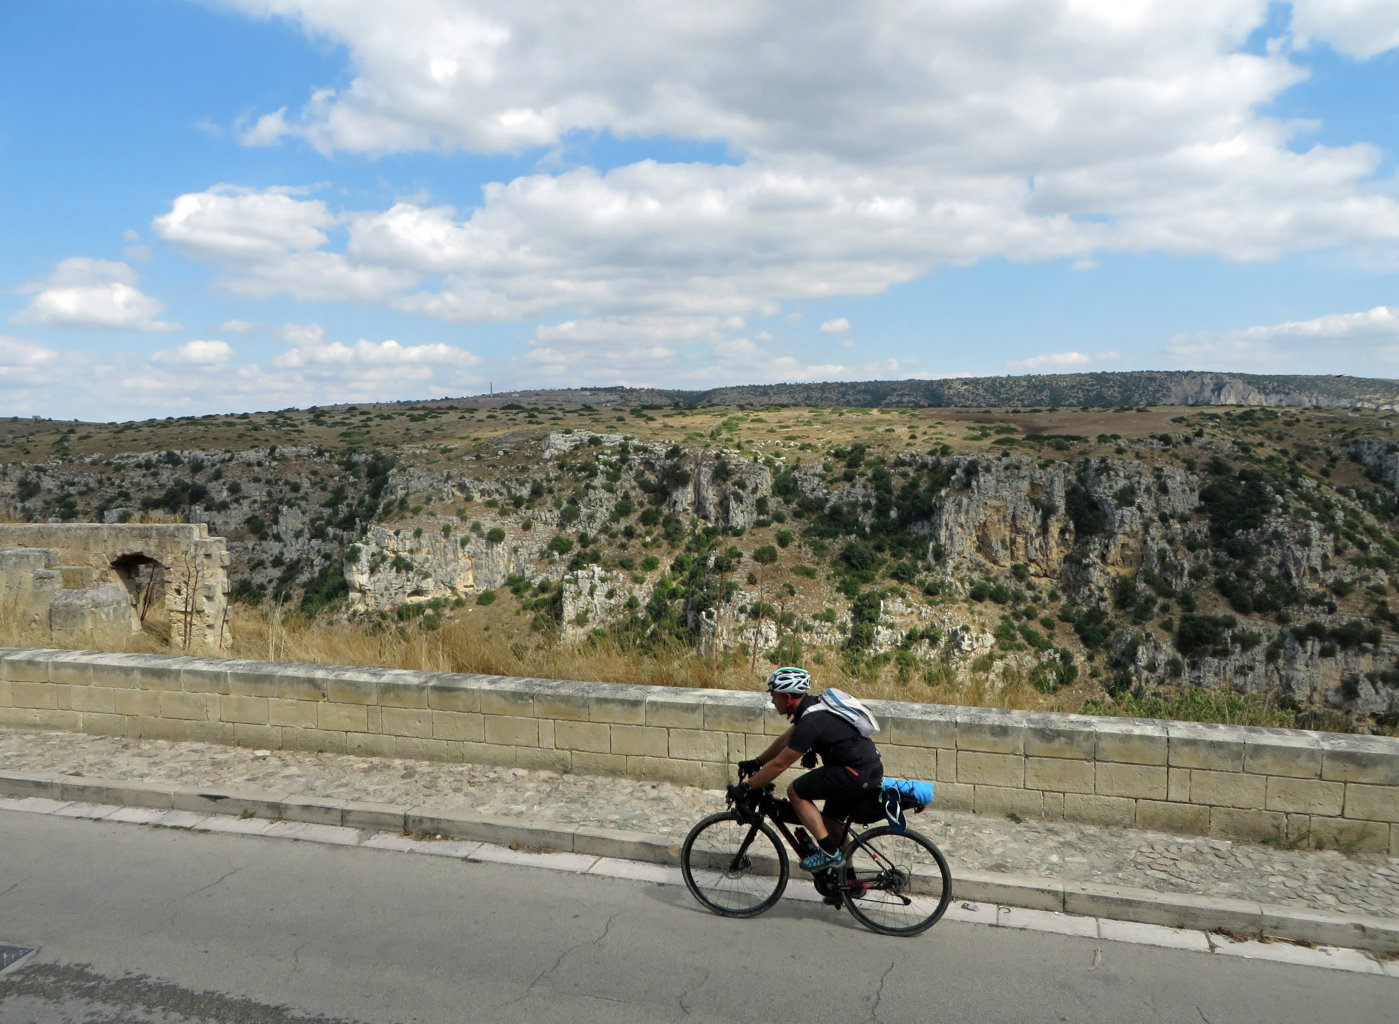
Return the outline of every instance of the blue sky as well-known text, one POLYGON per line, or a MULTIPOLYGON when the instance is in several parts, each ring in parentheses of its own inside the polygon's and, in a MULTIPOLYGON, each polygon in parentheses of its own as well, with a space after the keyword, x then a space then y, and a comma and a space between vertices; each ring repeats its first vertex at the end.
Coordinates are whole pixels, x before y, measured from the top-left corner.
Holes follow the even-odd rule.
POLYGON ((1389 0, 1154 2, 1147 0, 979 0, 975 3, 850 3, 711 0, 707 3, 419 0, 7 0, 0 16, 0 414, 116 420, 597 384, 698 388, 729 384, 1149 369, 1399 376, 1399 6, 1389 0))

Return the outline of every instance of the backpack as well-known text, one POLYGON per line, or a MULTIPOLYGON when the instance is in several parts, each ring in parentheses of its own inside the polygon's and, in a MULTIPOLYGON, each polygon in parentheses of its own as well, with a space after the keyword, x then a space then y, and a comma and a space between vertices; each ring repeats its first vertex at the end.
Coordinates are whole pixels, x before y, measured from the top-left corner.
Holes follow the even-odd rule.
POLYGON ((817 703, 813 704, 803 713, 803 717, 813 711, 822 710, 834 713, 856 728, 863 737, 869 738, 879 731, 880 726, 874 714, 859 700, 837 688, 828 688, 820 694, 817 703))

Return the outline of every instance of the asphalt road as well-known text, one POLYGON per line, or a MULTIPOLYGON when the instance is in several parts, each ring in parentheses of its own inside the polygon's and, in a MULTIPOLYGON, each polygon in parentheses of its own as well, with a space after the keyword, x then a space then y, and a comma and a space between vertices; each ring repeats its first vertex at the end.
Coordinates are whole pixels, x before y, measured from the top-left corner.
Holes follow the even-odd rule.
POLYGON ((37 950, 0 976, 0 1021, 4 1024, 207 1024, 211 1022, 400 1024, 710 1022, 1111 1022, 1374 1024, 1399 1020, 1399 988, 1393 979, 944 921, 921 938, 895 939, 867 933, 841 912, 791 899, 751 922, 708 915, 680 887, 396 853, 0 812, 0 944, 37 950))

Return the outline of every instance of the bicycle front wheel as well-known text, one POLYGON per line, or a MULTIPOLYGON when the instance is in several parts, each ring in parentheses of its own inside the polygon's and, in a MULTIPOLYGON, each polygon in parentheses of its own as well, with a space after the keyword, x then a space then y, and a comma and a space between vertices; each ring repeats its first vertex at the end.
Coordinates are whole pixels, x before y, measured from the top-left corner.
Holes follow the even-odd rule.
POLYGON ((951 874, 944 856, 928 838, 912 829, 900 834, 882 825, 855 837, 845 851, 845 863, 840 867, 839 881, 842 895, 851 914, 868 928, 881 933, 897 935, 915 935, 934 925, 945 912, 952 895, 951 874))
POLYGON ((733 812, 723 812, 706 817, 696 824, 684 841, 680 861, 683 878, 689 890, 701 904, 713 912, 729 917, 750 917, 764 912, 775 904, 785 889, 789 876, 789 863, 785 848, 776 833, 765 822, 741 823, 733 812))

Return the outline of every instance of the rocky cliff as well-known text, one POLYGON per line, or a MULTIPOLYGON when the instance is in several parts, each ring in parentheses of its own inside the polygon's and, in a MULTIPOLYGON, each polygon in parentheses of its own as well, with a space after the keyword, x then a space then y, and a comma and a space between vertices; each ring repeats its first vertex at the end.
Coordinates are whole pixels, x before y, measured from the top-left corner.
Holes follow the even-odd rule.
POLYGON ((949 418, 935 410, 795 408, 684 410, 435 405, 275 415, 285 434, 323 428, 320 443, 162 448, 0 462, 0 501, 14 518, 119 521, 166 511, 202 523, 228 540, 234 598, 319 614, 378 615, 413 606, 441 614, 490 594, 519 608, 519 629, 576 641, 603 630, 636 643, 683 643, 709 655, 788 660, 821 655, 927 677, 975 666, 995 684, 1021 678, 1048 692, 1079 679, 1118 694, 1192 685, 1276 694, 1282 701, 1382 720, 1399 715, 1398 614, 1390 608, 1399 567, 1399 446, 1384 415, 1291 402, 1285 389, 1239 391, 1236 377, 1170 374, 1175 400, 1246 400, 1279 408, 1133 410, 984 409, 949 418), (404 444, 370 445, 366 422, 398 423, 404 444))

